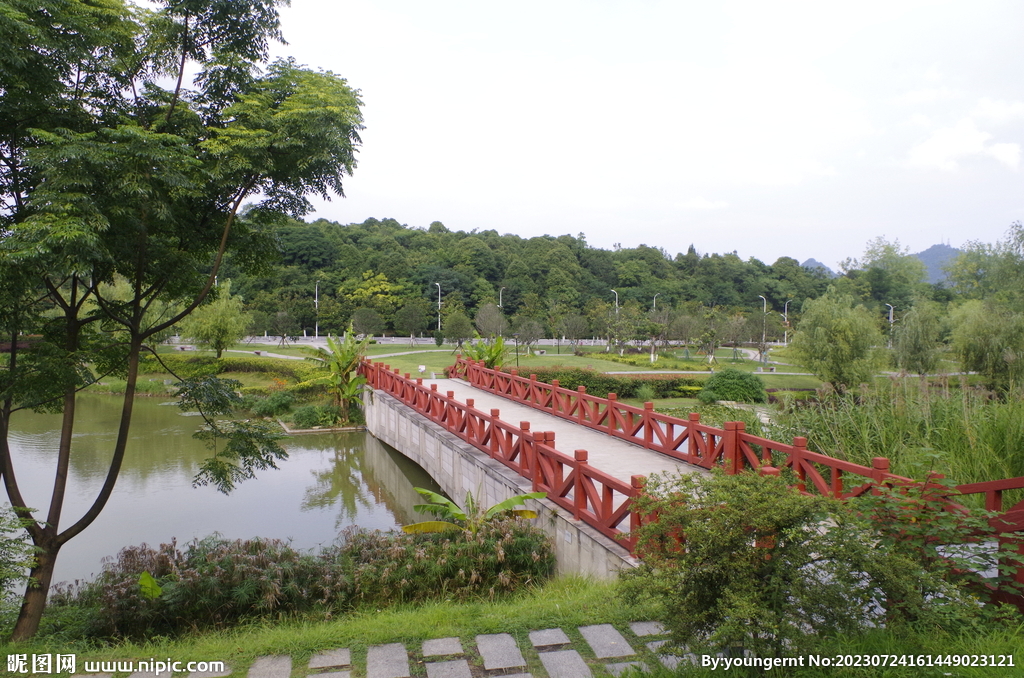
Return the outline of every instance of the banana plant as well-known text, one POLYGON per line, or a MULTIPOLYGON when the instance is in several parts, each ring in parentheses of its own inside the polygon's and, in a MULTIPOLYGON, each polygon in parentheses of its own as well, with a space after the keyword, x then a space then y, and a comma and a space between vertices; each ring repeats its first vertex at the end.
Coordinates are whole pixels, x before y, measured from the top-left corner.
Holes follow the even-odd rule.
POLYGON ((427 498, 430 503, 417 505, 412 508, 418 513, 434 515, 444 520, 424 521, 402 527, 403 531, 412 534, 441 532, 451 530, 465 530, 475 535, 483 525, 492 520, 509 515, 527 519, 537 518, 537 514, 534 510, 514 508, 525 504, 526 499, 538 499, 546 497, 546 492, 534 492, 517 495, 496 504, 485 510, 468 491, 463 508, 439 494, 423 488, 414 488, 418 493, 427 498))

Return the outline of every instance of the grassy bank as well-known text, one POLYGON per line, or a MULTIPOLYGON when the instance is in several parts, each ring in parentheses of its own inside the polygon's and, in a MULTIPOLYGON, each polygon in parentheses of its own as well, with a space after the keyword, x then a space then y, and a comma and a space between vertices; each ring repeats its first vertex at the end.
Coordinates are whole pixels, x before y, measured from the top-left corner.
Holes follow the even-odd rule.
MULTIPOLYGON (((425 639, 458 636, 468 651, 475 647, 474 636, 487 633, 511 633, 523 648, 530 647, 528 631, 560 627, 570 636, 571 646, 589 659, 594 656, 575 629, 583 625, 611 623, 628 635, 628 621, 650 619, 650 610, 630 604, 617 595, 617 584, 564 576, 502 600, 461 603, 441 602, 380 610, 364 610, 333 619, 323 615, 300 618, 268 619, 222 630, 190 634, 176 639, 154 638, 144 642, 96 646, 74 639, 44 636, 32 642, 0 647, 0 654, 77 653, 79 665, 84 661, 147 660, 154 657, 188 661, 226 661, 234 670, 233 676, 244 676, 254 659, 268 655, 291 655, 294 677, 308 676, 307 660, 316 653, 342 647, 351 649, 355 666, 364 666, 368 646, 402 642, 412 652, 413 675, 424 676, 419 647, 425 639)), ((1014 669, 969 668, 821 669, 774 669, 772 676, 893 676, 960 676, 981 677, 1022 675, 1024 631, 1020 625, 1008 624, 950 634, 873 631, 862 636, 827 640, 821 650, 824 655, 851 654, 939 655, 956 654, 1008 655, 1016 652, 1014 669)), ((647 675, 664 678, 670 676, 717 676, 723 672, 683 666, 674 671, 659 669, 647 675)), ((546 675, 535 654, 526 651, 529 672, 538 677, 546 675)), ((609 660, 591 662, 596 675, 604 675, 599 668, 609 660)), ((643 643, 630 637, 631 644, 639 651, 643 643)), ((734 670, 730 675, 746 675, 734 670)))

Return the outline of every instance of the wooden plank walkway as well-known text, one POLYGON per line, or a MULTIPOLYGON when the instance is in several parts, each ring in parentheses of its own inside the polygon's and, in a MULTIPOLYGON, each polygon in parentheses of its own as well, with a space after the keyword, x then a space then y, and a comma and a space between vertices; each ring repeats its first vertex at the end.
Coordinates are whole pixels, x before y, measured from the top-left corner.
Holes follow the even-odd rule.
POLYGON ((505 422, 516 426, 525 421, 530 422, 531 432, 550 431, 555 433, 554 447, 561 452, 571 456, 576 449, 588 450, 589 465, 629 484, 632 475, 649 475, 657 472, 708 473, 705 469, 682 462, 558 417, 544 413, 500 396, 478 389, 459 379, 426 379, 422 382, 428 388, 435 383, 439 393, 453 392, 456 399, 464 403, 469 399, 473 400, 475 409, 488 413, 493 409, 498 409, 500 418, 505 422))

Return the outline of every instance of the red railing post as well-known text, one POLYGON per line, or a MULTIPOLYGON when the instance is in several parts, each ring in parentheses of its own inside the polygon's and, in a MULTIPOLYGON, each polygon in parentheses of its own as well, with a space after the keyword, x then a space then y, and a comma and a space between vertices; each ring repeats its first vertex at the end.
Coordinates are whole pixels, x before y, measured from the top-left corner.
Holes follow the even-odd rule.
POLYGON ((795 473, 798 481, 795 487, 802 493, 806 493, 806 470, 804 466, 804 452, 806 452, 807 442, 806 437, 794 437, 792 445, 793 448, 790 460, 791 466, 795 473))
POLYGON ((575 520, 579 520, 587 504, 587 499, 586 492, 584 488, 584 476, 582 468, 588 466, 588 451, 580 449, 574 451, 574 465, 573 516, 575 520))
POLYGON ((740 472, 743 467, 742 457, 739 444, 739 433, 743 431, 745 427, 744 422, 724 422, 724 433, 722 437, 723 445, 723 457, 725 472, 728 475, 734 475, 740 472))
POLYGON ((617 428, 615 419, 617 415, 617 393, 610 393, 606 396, 608 401, 606 415, 607 424, 606 425, 610 434, 614 435, 617 428))
MULTIPOLYGON (((640 475, 631 475, 631 482, 632 496, 630 500, 639 496, 643 491, 644 485, 646 481, 646 476, 640 475)), ((642 517, 633 505, 630 506, 630 529, 631 537, 635 540, 635 531, 641 527, 643 522, 642 517)))
POLYGON ((520 443, 520 454, 521 464, 524 471, 524 476, 531 480, 533 492, 540 491, 540 470, 536 460, 535 437, 530 430, 531 423, 527 421, 521 421, 519 426, 521 430, 520 443))
POLYGON ((577 416, 579 425, 583 425, 584 419, 585 401, 586 387, 581 385, 577 387, 577 416))
POLYGON ((687 425, 688 433, 687 437, 688 443, 688 453, 691 458, 698 458, 700 454, 700 450, 697 438, 702 435, 697 428, 700 422, 700 413, 689 413, 687 425))
POLYGON ((650 450, 654 437, 653 427, 655 423, 652 416, 654 409, 654 404, 651 402, 645 402, 643 405, 643 415, 644 443, 644 448, 650 450))

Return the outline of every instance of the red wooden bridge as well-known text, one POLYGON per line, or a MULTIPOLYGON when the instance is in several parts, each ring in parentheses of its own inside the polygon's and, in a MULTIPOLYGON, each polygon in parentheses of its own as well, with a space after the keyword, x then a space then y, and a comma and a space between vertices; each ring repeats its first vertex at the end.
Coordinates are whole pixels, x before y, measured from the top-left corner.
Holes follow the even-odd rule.
MULTIPOLYGON (((534 491, 546 491, 548 499, 604 534, 633 550, 636 541, 630 535, 641 519, 631 508, 633 498, 641 491, 644 479, 652 470, 721 468, 730 475, 746 470, 793 469, 798 491, 841 499, 859 496, 876 485, 912 483, 911 479, 890 473, 888 458, 875 457, 870 468, 807 450, 807 438, 796 437, 788 444, 747 433, 744 422, 726 422, 722 429, 701 423, 699 413, 684 419, 657 413, 650 402, 640 408, 618 402, 615 393, 603 398, 588 394, 583 386, 573 390, 517 374, 488 369, 479 363, 460 357, 448 373, 474 389, 460 388, 461 400, 453 390, 438 391, 438 383, 426 383, 381 363, 363 362, 361 370, 371 387, 385 391, 440 426, 532 482, 534 491), (476 404, 487 395, 500 397, 502 403, 518 405, 626 443, 631 449, 648 456, 630 456, 626 466, 637 466, 629 475, 620 472, 624 464, 607 459, 600 468, 593 466, 588 451, 574 447, 575 436, 559 434, 559 445, 572 454, 556 449, 554 432, 534 430, 530 422, 520 421, 518 426, 500 418, 498 407, 483 412, 476 404), (670 464, 651 469, 652 453, 670 464)), ((994 532, 1024 532, 1024 500, 1010 507, 1003 507, 1003 492, 1024 488, 1024 477, 956 486, 960 495, 983 494, 986 509, 1000 514, 992 522, 994 532)), ((1017 572, 1016 580, 1024 585, 1024 571, 1017 572)))

